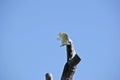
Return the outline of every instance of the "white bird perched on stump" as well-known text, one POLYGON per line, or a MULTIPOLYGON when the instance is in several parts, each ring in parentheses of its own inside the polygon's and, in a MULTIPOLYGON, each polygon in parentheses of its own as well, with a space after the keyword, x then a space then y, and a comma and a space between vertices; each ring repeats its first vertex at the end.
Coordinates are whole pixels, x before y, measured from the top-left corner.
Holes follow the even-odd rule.
POLYGON ((60 40, 61 40, 61 46, 70 45, 70 42, 73 42, 71 40, 66 33, 62 32, 61 31, 58 35, 57 39, 60 40))

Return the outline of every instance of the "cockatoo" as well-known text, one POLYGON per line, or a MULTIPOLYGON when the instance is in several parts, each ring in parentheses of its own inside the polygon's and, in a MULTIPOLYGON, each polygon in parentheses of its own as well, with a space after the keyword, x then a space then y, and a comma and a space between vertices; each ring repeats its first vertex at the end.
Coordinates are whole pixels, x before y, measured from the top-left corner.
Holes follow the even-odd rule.
POLYGON ((61 31, 58 35, 57 39, 60 40, 61 40, 61 46, 70 45, 71 40, 66 33, 62 32, 61 31))
POLYGON ((58 35, 57 39, 61 40, 61 46, 60 47, 67 45, 71 45, 71 47, 69 47, 69 49, 71 52, 67 55, 72 56, 68 59, 70 60, 73 59, 73 58, 76 54, 76 52, 74 48, 73 42, 72 41, 68 36, 66 33, 62 32, 61 31, 58 35))

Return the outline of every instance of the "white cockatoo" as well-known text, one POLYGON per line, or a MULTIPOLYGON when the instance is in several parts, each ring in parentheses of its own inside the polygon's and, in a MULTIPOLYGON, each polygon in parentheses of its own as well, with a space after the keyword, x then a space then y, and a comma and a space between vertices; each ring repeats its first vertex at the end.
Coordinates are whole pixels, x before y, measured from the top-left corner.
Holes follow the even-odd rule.
POLYGON ((73 51, 69 54, 72 55, 71 58, 68 59, 70 60, 75 56, 76 52, 74 48, 74 46, 71 39, 70 39, 66 33, 62 32, 61 31, 58 35, 57 39, 60 40, 61 40, 61 48, 63 46, 70 45, 71 45, 71 46, 70 50, 73 51))
POLYGON ((60 40, 61 40, 61 46, 70 45, 71 40, 66 33, 62 32, 61 31, 58 35, 57 39, 60 40))

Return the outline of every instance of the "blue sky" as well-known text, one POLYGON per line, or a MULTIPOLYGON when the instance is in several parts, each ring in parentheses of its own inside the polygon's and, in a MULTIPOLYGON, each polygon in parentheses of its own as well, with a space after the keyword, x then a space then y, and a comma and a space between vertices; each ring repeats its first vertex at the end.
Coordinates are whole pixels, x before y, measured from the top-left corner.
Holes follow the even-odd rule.
POLYGON ((1 0, 0 3, 0 80, 45 80, 44 76, 46 72, 50 72, 54 75, 54 80, 60 80, 63 68, 66 61, 66 51, 65 47, 60 47, 60 42, 56 40, 58 33, 62 31, 68 33, 70 37, 73 41, 75 48, 78 54, 82 59, 80 64, 78 65, 77 70, 74 76, 74 80, 120 80, 120 5, 120 1, 118 0, 61 0, 60 1, 54 0, 43 0, 45 1, 39 0, 1 0))

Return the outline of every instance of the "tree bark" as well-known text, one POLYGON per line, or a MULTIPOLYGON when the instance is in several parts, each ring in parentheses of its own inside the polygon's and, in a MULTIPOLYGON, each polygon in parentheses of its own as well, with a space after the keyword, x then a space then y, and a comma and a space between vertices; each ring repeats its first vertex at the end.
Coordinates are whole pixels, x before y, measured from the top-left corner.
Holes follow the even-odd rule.
POLYGON ((46 80, 53 80, 53 77, 51 73, 46 73, 45 78, 46 76, 46 80))
MULTIPOLYGON (((69 44, 71 45, 66 45, 67 57, 67 61, 64 67, 63 72, 61 78, 61 80, 72 80, 73 78, 73 76, 77 67, 77 65, 81 60, 81 59, 76 53, 74 47, 72 43, 69 44)), ((46 80, 53 80, 52 74, 50 73, 46 73, 46 80)))
POLYGON ((66 46, 67 52, 67 61, 64 67, 63 72, 61 78, 61 80, 72 80, 73 78, 73 76, 75 72, 77 65, 81 60, 81 59, 76 53, 73 45, 71 42, 71 44, 66 46))

